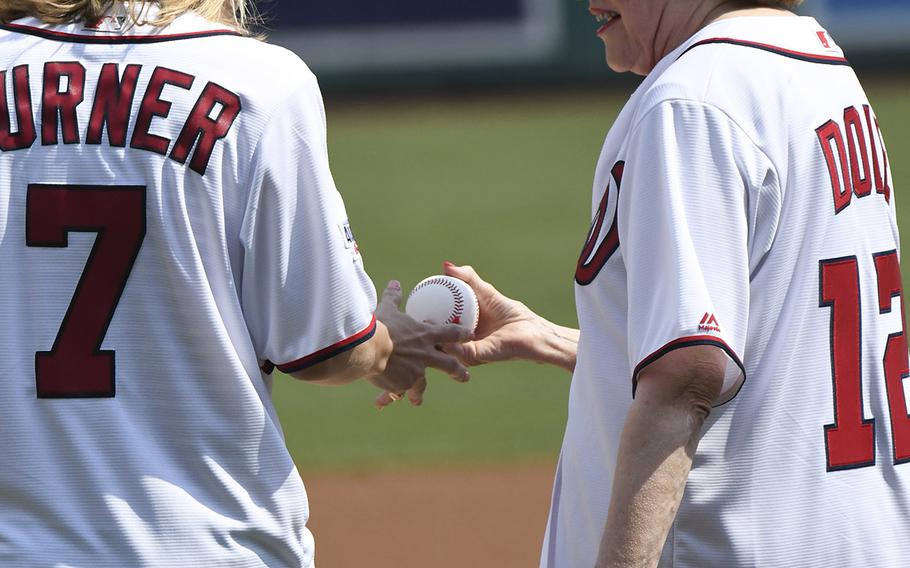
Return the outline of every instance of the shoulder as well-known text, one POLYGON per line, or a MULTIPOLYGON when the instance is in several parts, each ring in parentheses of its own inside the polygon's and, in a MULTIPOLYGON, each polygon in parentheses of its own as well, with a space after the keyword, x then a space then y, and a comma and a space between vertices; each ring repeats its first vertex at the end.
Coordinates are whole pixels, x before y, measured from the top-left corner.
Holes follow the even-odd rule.
POLYGON ((194 58, 184 58, 184 65, 191 67, 199 76, 216 83, 234 93, 241 99, 244 111, 240 126, 247 137, 258 138, 266 128, 286 127, 302 121, 318 131, 323 122, 323 104, 317 78, 307 64, 295 53, 285 48, 250 37, 234 36, 219 36, 203 39, 198 45, 201 49, 194 58))
POLYGON ((756 112, 773 112, 789 79, 789 70, 781 69, 765 72, 761 71, 763 53, 750 50, 735 52, 723 44, 701 46, 682 53, 669 66, 644 92, 636 116, 641 119, 655 109, 670 103, 703 107, 723 114, 742 127, 753 124, 756 112))
POLYGON ((761 139, 764 129, 777 130, 773 122, 786 123, 789 115, 805 106, 806 91, 842 73, 853 74, 842 51, 827 33, 814 19, 804 17, 778 18, 735 18, 709 25, 661 62, 659 75, 651 81, 642 97, 638 115, 642 116, 667 101, 684 101, 709 106, 725 114, 733 121, 756 137, 761 139))
POLYGON ((212 37, 207 58, 214 65, 235 76, 238 82, 266 95, 271 94, 279 95, 293 87, 302 87, 315 88, 317 84, 315 75, 305 62, 295 53, 283 47, 249 37, 231 36, 212 37))

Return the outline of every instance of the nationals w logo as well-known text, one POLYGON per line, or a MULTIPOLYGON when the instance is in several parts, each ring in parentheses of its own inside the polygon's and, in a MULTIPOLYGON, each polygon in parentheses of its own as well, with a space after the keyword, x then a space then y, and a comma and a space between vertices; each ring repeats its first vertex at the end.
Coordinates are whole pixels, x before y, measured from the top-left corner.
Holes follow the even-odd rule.
POLYGON ((618 161, 613 167, 611 171, 612 178, 616 186, 616 205, 614 209, 611 224, 605 235, 600 238, 607 214, 607 208, 610 191, 609 184, 602 198, 578 261, 575 276, 576 282, 582 286, 590 284, 596 277, 602 268, 619 246, 619 240, 617 224, 618 201, 625 161, 618 161))

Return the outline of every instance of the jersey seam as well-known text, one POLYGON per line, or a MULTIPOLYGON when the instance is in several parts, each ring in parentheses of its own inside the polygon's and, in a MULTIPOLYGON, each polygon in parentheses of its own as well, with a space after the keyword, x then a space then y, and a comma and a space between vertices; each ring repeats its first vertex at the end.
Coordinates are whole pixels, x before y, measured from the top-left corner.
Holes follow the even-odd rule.
MULTIPOLYGON (((261 180, 257 185, 257 181, 264 170, 263 161, 256 158, 261 154, 263 141, 267 132, 272 124, 280 114, 281 109, 298 94, 299 88, 307 84, 306 78, 314 76, 310 74, 304 74, 304 80, 296 82, 288 89, 288 93, 277 102, 270 110, 253 147, 250 162, 249 171, 245 178, 244 186, 248 192, 244 214, 242 218, 239 237, 244 255, 255 247, 255 235, 259 220, 257 214, 261 197, 261 180)), ((256 357, 261 359, 260 369, 269 375, 277 365, 266 359, 257 350, 256 357)), ((311 145, 306 139, 301 139, 299 143, 311 149, 311 145)), ((354 348, 356 344, 347 347, 347 349, 354 348)), ((242 296, 240 300, 242 307, 243 303, 242 296)), ((368 337, 361 341, 365 341, 368 337)))
MULTIPOLYGON (((254 194, 258 197, 261 189, 255 189, 254 185, 259 173, 263 168, 263 161, 255 159, 261 152, 261 147, 266 133, 283 106, 297 94, 297 86, 305 84, 303 81, 289 90, 288 94, 275 104, 269 113, 257 138, 251 154, 251 164, 249 172, 245 178, 245 186, 249 192, 241 227, 242 236, 248 235, 251 240, 254 234, 254 227, 247 224, 256 221, 248 221, 249 217, 258 211, 258 199, 256 204, 251 204, 254 194)), ((300 142, 308 147, 312 146, 303 138, 300 142)), ((247 244, 252 245, 251 241, 247 244)))
MULTIPOLYGON (((732 395, 713 406, 718 407, 731 401, 737 396, 745 382, 745 367, 738 353, 721 338, 714 337, 690 336, 681 336, 665 344, 659 349, 644 358, 633 368, 632 379, 632 395, 634 399, 639 372, 650 363, 663 356, 666 352, 690 345, 710 344, 722 349, 741 370, 744 379, 732 395), (659 357, 654 356, 660 353, 659 357)), ((630 130, 630 146, 633 139, 639 132, 641 125, 651 114, 659 109, 665 104, 681 103, 697 105, 718 111, 724 118, 736 128, 765 159, 773 170, 776 179, 780 180, 777 167, 767 154, 737 122, 729 113, 717 105, 709 102, 680 97, 663 99, 651 107, 636 121, 630 130)), ((621 192, 617 198, 617 212, 619 207, 619 199, 623 196, 621 192)), ((622 238, 618 245, 622 247, 622 238)))
MULTIPOLYGON (((665 103, 671 104, 676 102, 697 105, 716 110, 722 115, 747 139, 754 149, 758 151, 771 167, 778 185, 778 193, 783 194, 782 188, 786 185, 780 174, 780 171, 775 163, 767 153, 731 115, 725 109, 711 102, 679 97, 664 99, 654 105, 641 116, 630 129, 629 141, 631 141, 635 136, 644 120, 657 110, 665 103)), ((617 196, 617 211, 619 206, 619 200, 623 195, 617 196)), ((622 239, 620 239, 619 247, 622 251, 622 239)), ((625 195, 630 195, 627 191, 625 195)), ((743 190, 748 192, 748 189, 743 190)))
POLYGON ((678 60, 696 48, 711 45, 729 45, 754 49, 782 57, 788 58, 807 63, 841 66, 850 66, 849 62, 843 54, 837 56, 798 51, 776 45, 730 37, 712 37, 697 41, 688 47, 679 55, 678 60))
POLYGON ((278 368, 282 373, 289 374, 298 372, 334 357, 340 354, 355 348, 373 337, 377 328, 377 319, 374 313, 366 327, 350 336, 295 360, 285 363, 279 364, 268 361, 266 364, 273 368, 278 368))
POLYGON ((712 407, 716 408, 724 405, 736 398, 748 378, 745 367, 739 354, 723 337, 708 335, 681 335, 675 339, 671 340, 641 359, 633 369, 632 378, 632 397, 635 398, 640 373, 646 368, 672 351, 685 347, 696 346, 711 346, 721 349, 741 371, 742 379, 733 392, 719 401, 714 403, 712 407))
POLYGON ((719 112, 745 136, 753 147, 760 152, 763 157, 767 160, 779 178, 779 170, 774 162, 767 153, 739 123, 723 108, 711 102, 681 97, 663 99, 646 111, 641 116, 630 129, 629 141, 633 138, 644 120, 666 103, 681 103, 699 105, 713 109, 719 112))

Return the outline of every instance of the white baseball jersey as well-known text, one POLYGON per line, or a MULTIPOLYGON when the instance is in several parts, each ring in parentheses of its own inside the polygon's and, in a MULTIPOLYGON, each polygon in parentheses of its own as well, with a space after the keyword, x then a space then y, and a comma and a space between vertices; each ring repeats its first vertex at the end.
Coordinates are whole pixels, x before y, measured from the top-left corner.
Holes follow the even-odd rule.
POLYGON ((678 568, 778 567, 896 568, 907 565, 906 539, 910 532, 910 419, 908 412, 907 347, 903 329, 897 229, 888 157, 874 112, 841 50, 813 18, 755 18, 726 19, 709 25, 663 59, 637 89, 608 134, 596 170, 593 200, 594 223, 578 263, 576 292, 581 335, 565 433, 541 561, 542 568, 593 567, 607 516, 618 445, 639 370, 671 350, 692 345, 713 345, 727 353, 730 362, 721 400, 707 421, 678 514, 670 532, 659 566, 678 568))
POLYGON ((0 343, 3 351, 0 400, 0 565, 23 567, 312 567, 314 552, 304 487, 284 442, 269 394, 271 367, 292 371, 325 359, 372 336, 376 293, 362 266, 341 199, 329 172, 323 104, 314 76, 297 56, 186 13, 166 29, 125 25, 125 14, 113 13, 100 22, 53 26, 25 18, 0 27, 0 343))

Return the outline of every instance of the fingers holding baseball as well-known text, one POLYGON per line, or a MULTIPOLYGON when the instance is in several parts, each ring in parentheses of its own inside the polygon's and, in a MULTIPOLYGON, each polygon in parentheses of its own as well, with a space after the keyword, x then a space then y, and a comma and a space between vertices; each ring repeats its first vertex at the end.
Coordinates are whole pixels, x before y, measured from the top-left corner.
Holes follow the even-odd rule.
MULTIPOLYGON (((383 373, 371 379, 375 385, 393 392, 402 392, 414 388, 418 383, 425 382, 426 369, 431 368, 444 372, 459 382, 466 382, 471 378, 468 369, 455 357, 439 348, 431 338, 437 336, 429 331, 415 336, 406 336, 394 344, 393 351, 383 373)), ((460 339, 466 336, 459 333, 454 335, 449 334, 442 337, 460 339)), ((426 386, 418 390, 421 394, 426 386)), ((431 326, 420 325, 429 329, 431 326)))
POLYGON ((427 340, 434 345, 439 345, 455 343, 462 343, 470 341, 474 338, 474 332, 461 326, 452 324, 436 325, 427 324, 426 331, 425 330, 427 340))
POLYGON ((436 325, 424 324, 423 339, 425 343, 425 349, 422 354, 421 361, 427 367, 434 368, 447 374, 458 382, 466 382, 471 378, 468 370, 455 356, 446 352, 445 347, 451 345, 460 345, 473 339, 473 332, 461 326, 452 324, 436 325))
POLYGON ((502 294, 494 286, 482 279, 472 266, 457 266, 450 262, 444 262, 443 267, 446 274, 463 280, 474 290, 479 306, 479 318, 474 341, 444 345, 445 351, 455 357, 464 365, 471 366, 487 363, 517 359, 541 360, 540 352, 543 337, 547 332, 546 322, 525 305, 502 294))
POLYGON ((394 307, 396 312, 401 305, 402 297, 401 283, 397 280, 391 280, 383 291, 380 302, 379 308, 387 308, 394 307))
POLYGON ((459 266, 447 261, 442 265, 446 274, 463 280, 474 290, 479 308, 479 318, 475 333, 478 338, 482 338, 496 331, 505 325, 512 322, 531 318, 534 314, 523 304, 507 297, 500 292, 491 284, 483 280, 471 266, 459 266))
POLYGON ((478 296, 479 301, 481 295, 487 296, 498 293, 493 286, 482 279, 471 265, 467 265, 459 266, 449 261, 445 261, 443 264, 444 273, 464 281, 469 284, 478 296))
POLYGON ((495 334, 491 336, 481 340, 462 343, 455 343, 447 344, 442 347, 445 352, 455 358, 463 365, 467 367, 476 366, 500 360, 512 358, 510 355, 506 355, 503 351, 499 335, 495 334))
POLYGON ((458 358, 446 352, 443 347, 435 350, 435 354, 428 356, 427 365, 443 372, 447 374, 458 382, 466 382, 470 380, 470 373, 466 366, 461 363, 458 358))
POLYGON ((427 385, 426 370, 432 368, 445 372, 461 383, 470 379, 469 370, 455 358, 437 348, 438 344, 468 341, 472 337, 471 332, 456 325, 432 325, 419 322, 398 310, 394 303, 400 296, 400 291, 390 287, 383 295, 384 309, 377 309, 376 316, 387 328, 392 344, 392 351, 382 373, 368 378, 371 383, 384 391, 378 395, 375 401, 377 408, 384 408, 405 395, 414 406, 422 404, 427 385))
POLYGON ((443 263, 443 268, 446 275, 449 275, 464 281, 469 285, 476 295, 480 309, 481 317, 483 317, 483 312, 492 308, 498 308, 497 304, 502 303, 508 299, 496 289, 493 285, 481 278, 474 268, 469 265, 458 266, 448 261, 443 263))

